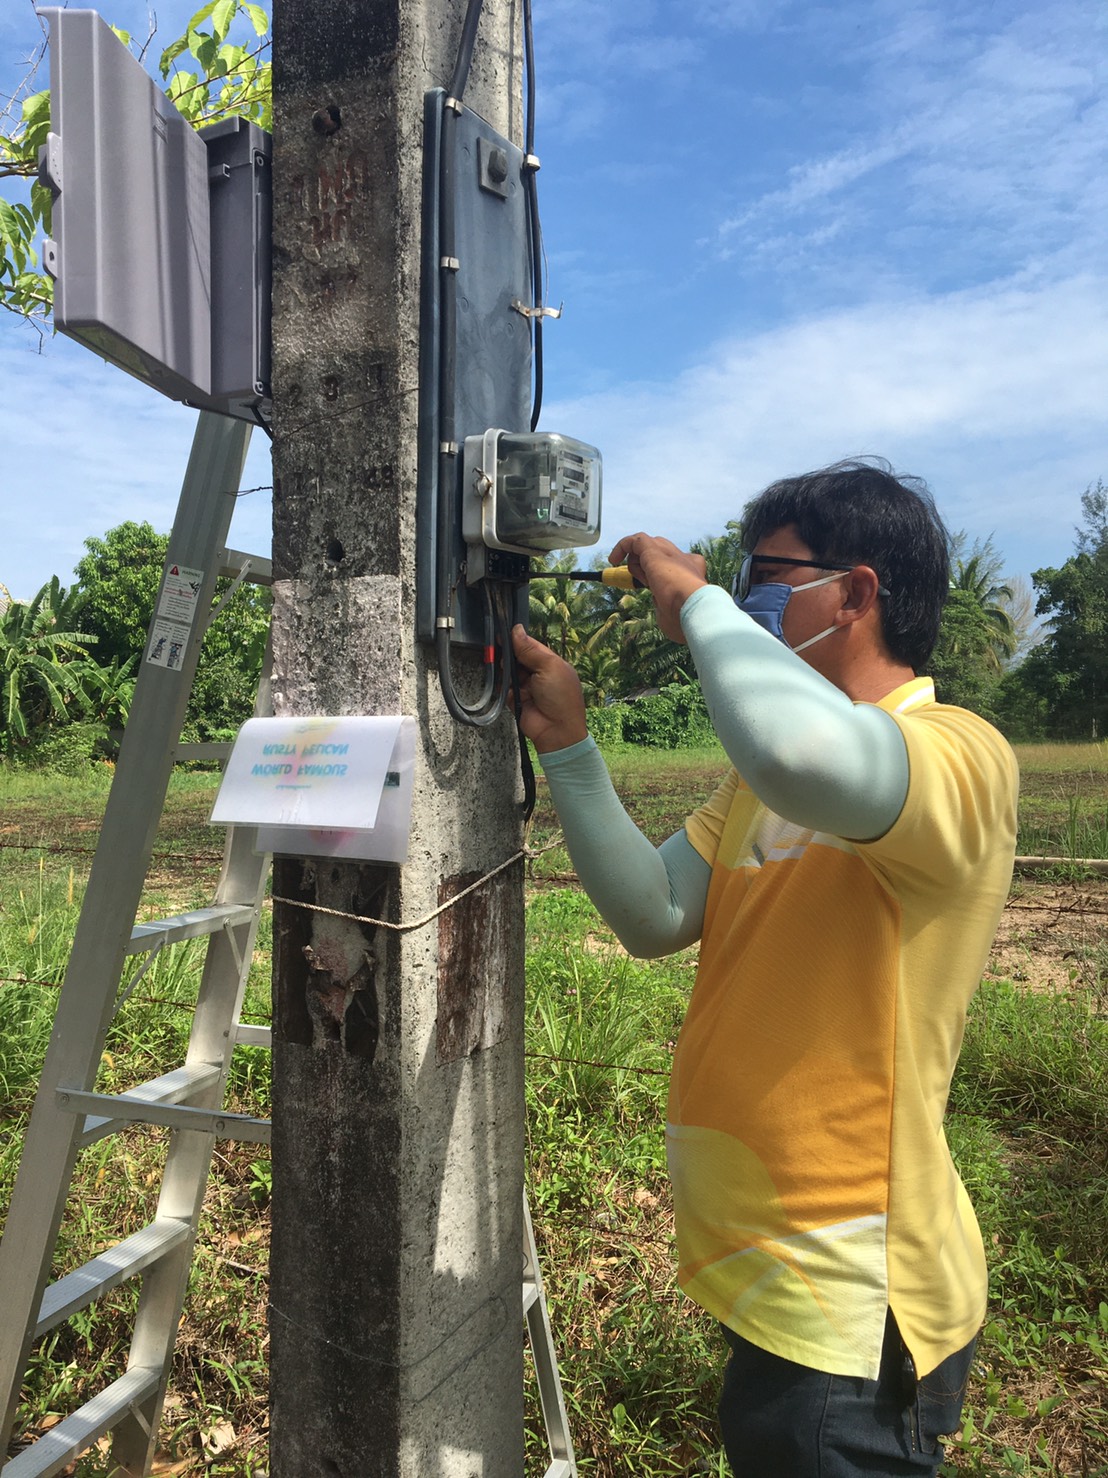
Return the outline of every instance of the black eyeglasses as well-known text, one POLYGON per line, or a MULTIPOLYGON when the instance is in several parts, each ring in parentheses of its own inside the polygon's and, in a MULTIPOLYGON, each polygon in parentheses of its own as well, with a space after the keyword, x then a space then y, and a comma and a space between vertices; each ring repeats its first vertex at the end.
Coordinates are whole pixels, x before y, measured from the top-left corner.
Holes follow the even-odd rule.
MULTIPOLYGON (((751 578, 754 563, 788 567, 797 566, 835 572, 849 572, 858 567, 856 564, 843 564, 801 559, 790 557, 746 554, 732 583, 732 597, 737 602, 741 602, 749 593, 752 582, 751 578)), ((891 591, 882 584, 878 584, 878 595, 888 597, 891 591)))
POLYGON ((789 567, 797 566, 829 571, 848 572, 857 566, 838 564, 790 557, 746 554, 732 583, 732 596, 737 601, 744 600, 749 593, 752 582, 752 571, 754 563, 789 567))

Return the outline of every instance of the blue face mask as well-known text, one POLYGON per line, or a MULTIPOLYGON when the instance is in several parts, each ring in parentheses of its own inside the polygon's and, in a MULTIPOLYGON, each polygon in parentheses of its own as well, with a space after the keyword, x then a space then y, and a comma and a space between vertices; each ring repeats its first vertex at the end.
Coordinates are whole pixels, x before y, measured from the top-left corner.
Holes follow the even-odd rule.
MULTIPOLYGON (((841 574, 833 574, 795 586, 786 583, 770 582, 752 585, 743 599, 735 598, 737 607, 784 644, 789 645, 783 633, 783 615, 789 600, 795 593, 827 584, 841 578, 841 574)), ((798 653, 841 628, 832 625, 789 650, 798 653)))

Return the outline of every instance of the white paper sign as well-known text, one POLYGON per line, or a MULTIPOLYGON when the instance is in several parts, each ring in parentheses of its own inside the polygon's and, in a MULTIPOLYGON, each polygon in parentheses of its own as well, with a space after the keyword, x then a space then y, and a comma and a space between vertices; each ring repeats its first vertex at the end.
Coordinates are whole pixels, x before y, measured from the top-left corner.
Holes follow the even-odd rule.
POLYGON ((235 742, 212 813, 211 821, 271 828, 307 828, 318 831, 371 831, 378 823, 383 796, 405 791, 410 815, 411 773, 414 757, 414 721, 397 716, 276 718, 251 719, 244 724, 235 742))

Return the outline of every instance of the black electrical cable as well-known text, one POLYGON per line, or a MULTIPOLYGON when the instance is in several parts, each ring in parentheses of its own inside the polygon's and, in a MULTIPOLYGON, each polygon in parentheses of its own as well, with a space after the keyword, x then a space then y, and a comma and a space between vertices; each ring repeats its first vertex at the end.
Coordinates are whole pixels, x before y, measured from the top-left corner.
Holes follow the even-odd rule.
POLYGON ((535 115, 535 73, 532 10, 531 0, 523 0, 523 13, 526 79, 525 153, 533 155, 534 149, 535 115))
POLYGON ((535 117, 535 67, 531 0, 523 0, 523 10, 526 84, 524 174, 531 251, 533 300, 536 316, 532 318, 534 380, 530 429, 534 432, 540 419, 543 395, 543 328, 544 284, 541 225, 539 215, 537 181, 538 161, 534 151, 535 117))
POLYGON ((522 809, 524 826, 530 821, 535 808, 537 795, 536 788, 536 778, 527 738, 519 727, 517 715, 517 730, 519 742, 521 771, 524 787, 524 799, 522 809))
POLYGON ((533 294, 538 312, 532 321, 533 329, 533 391, 530 430, 536 430, 541 414, 544 384, 543 369, 543 322, 542 311, 544 286, 541 265, 542 246, 537 203, 537 185, 534 169, 529 169, 527 175, 527 192, 532 254, 536 264, 533 277, 533 294))
MULTIPOLYGON (((531 320, 533 327, 533 391, 530 430, 536 430, 541 414, 543 391, 543 319, 541 311, 544 301, 542 241, 538 202, 537 179, 538 161, 535 154, 536 84, 532 7, 532 0, 523 0, 523 15, 526 87, 525 106, 524 169, 532 267, 533 305, 540 312, 531 320)), ((528 742, 520 726, 522 711, 517 668, 509 630, 509 644, 506 650, 516 719, 524 793, 523 816, 525 826, 530 822, 536 803, 536 779, 528 742)))
POLYGON ((485 677, 480 698, 472 705, 466 704, 459 698, 454 688, 450 665, 449 627, 436 630, 436 652, 439 664, 441 685, 447 708, 456 721, 477 727, 487 727, 496 721, 504 710, 506 698, 506 688, 503 681, 499 681, 496 663, 497 628, 499 624, 494 611, 493 599, 488 583, 483 582, 486 605, 485 677))
POLYGON ((483 0, 469 0, 454 68, 449 87, 449 96, 460 104, 463 98, 473 57, 483 0))
POLYGON ((519 747, 521 774, 524 788, 523 811, 523 821, 525 826, 530 820, 536 804, 536 778, 527 740, 520 726, 522 704, 519 688, 518 671, 512 639, 512 625, 511 594, 505 588, 501 595, 501 607, 503 642, 503 659, 505 666, 505 684, 512 695, 519 747))

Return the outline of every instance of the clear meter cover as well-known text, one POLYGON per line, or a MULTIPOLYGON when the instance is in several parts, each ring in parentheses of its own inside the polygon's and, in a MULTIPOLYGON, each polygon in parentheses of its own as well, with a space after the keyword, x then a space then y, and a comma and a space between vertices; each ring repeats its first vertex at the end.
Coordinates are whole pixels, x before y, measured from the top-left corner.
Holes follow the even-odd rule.
POLYGON ((502 432, 498 439, 496 462, 495 539, 499 545, 533 551, 554 550, 593 544, 599 538, 602 462, 598 449, 560 434, 502 432))

